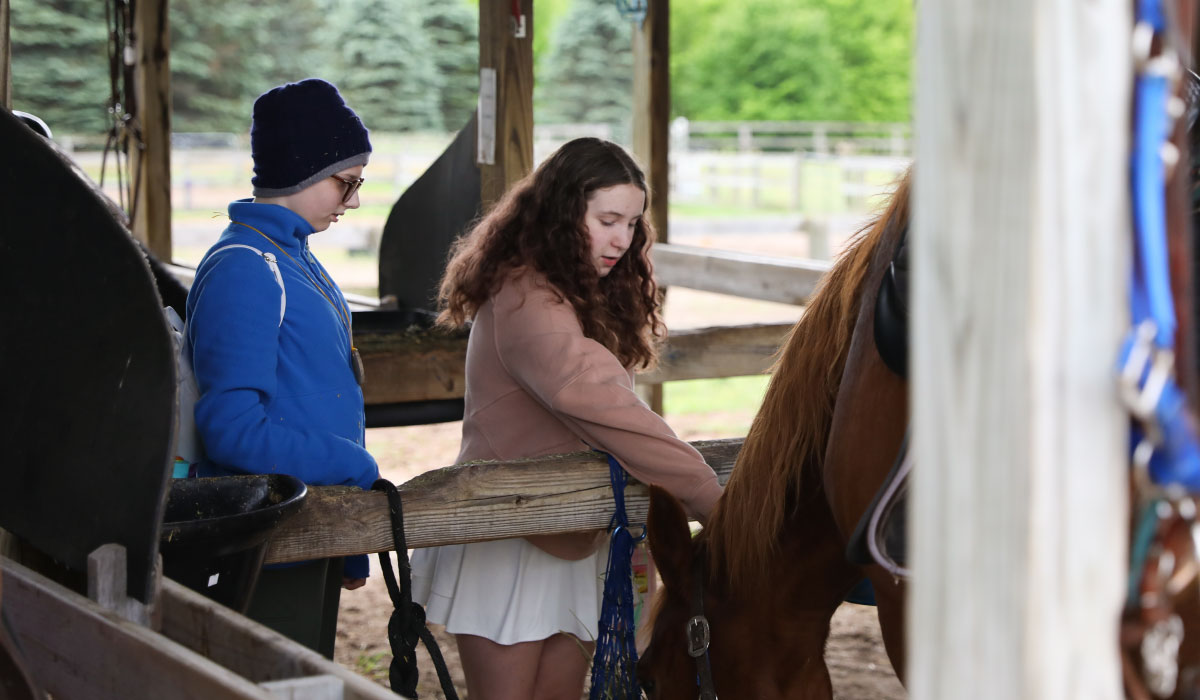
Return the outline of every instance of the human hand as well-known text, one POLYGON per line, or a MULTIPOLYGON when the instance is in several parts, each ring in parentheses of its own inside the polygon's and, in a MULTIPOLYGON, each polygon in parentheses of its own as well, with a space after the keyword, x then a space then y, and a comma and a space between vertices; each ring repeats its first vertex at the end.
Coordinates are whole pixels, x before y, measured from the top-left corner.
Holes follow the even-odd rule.
POLYGON ((356 590, 366 585, 366 578, 353 578, 343 577, 343 588, 346 590, 356 590))

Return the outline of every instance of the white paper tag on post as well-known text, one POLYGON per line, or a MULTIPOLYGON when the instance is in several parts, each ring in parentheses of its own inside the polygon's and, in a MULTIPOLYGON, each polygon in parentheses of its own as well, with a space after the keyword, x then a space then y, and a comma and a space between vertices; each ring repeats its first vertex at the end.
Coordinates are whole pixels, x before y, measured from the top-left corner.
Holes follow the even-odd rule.
POLYGON ((477 164, 490 165, 495 164, 496 118, 496 70, 492 68, 480 68, 480 88, 478 110, 478 139, 477 164))

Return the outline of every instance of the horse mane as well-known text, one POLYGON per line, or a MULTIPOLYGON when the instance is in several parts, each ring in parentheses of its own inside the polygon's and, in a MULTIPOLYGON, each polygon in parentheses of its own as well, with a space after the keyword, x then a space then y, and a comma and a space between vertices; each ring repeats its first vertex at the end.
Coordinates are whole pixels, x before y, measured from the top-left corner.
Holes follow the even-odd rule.
POLYGON ((752 423, 728 483, 703 533, 711 548, 710 564, 713 576, 724 570, 730 582, 765 572, 770 557, 778 547, 789 504, 800 507, 806 472, 818 479, 831 426, 834 406, 857 319, 859 300, 874 251, 890 231, 892 241, 899 236, 900 223, 907 220, 911 168, 899 180, 886 207, 880 215, 856 233, 810 299, 802 317, 792 329, 772 370, 764 401, 752 423))

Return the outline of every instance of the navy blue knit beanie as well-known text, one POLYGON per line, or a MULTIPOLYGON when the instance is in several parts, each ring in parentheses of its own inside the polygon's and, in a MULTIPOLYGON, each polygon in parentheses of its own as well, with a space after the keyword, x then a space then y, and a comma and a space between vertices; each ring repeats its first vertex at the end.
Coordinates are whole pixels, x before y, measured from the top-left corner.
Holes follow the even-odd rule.
POLYGON ((293 194, 347 168, 367 164, 371 150, 367 129, 353 110, 348 107, 335 86, 323 80, 312 78, 279 86, 259 96, 254 103, 250 136, 255 175, 252 179, 254 196, 273 197, 293 194))

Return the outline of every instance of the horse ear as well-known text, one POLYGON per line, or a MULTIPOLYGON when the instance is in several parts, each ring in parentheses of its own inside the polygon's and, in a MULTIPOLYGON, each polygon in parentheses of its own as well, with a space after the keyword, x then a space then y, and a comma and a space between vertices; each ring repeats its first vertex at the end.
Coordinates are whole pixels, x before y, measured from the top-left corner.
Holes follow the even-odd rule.
POLYGON ((647 522, 650 550, 665 586, 673 590, 688 591, 691 584, 693 557, 692 539, 687 517, 680 503, 664 489, 651 485, 650 490, 650 502, 647 522))

